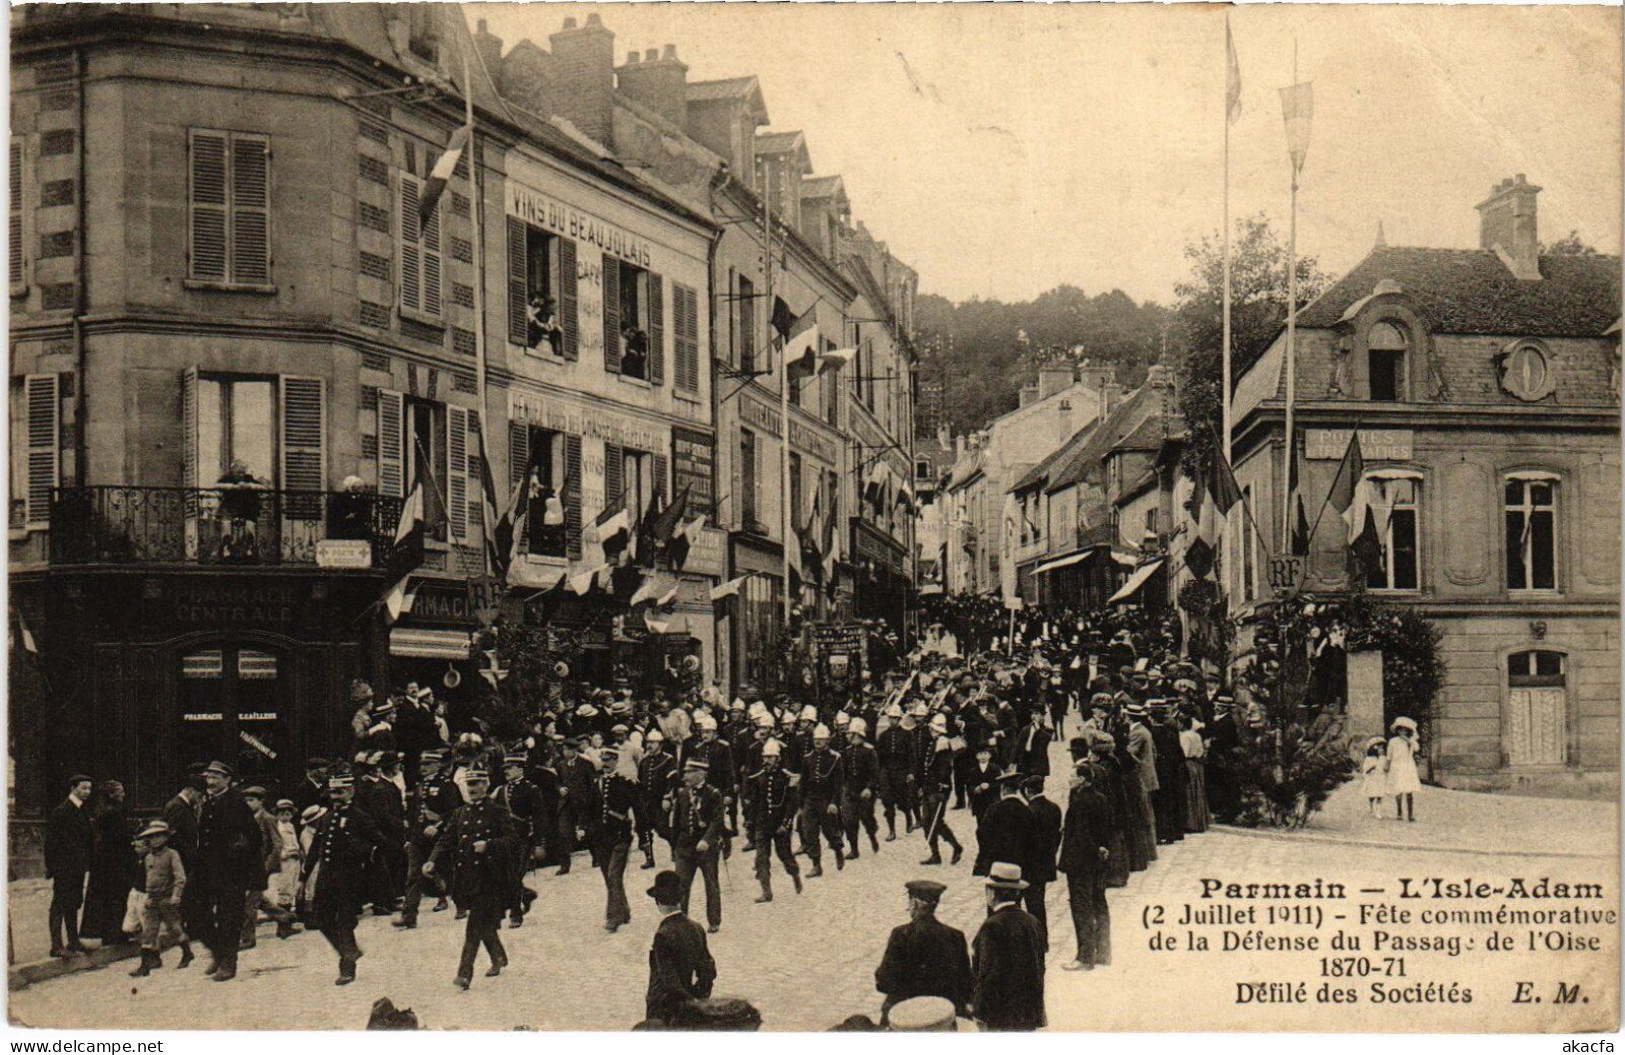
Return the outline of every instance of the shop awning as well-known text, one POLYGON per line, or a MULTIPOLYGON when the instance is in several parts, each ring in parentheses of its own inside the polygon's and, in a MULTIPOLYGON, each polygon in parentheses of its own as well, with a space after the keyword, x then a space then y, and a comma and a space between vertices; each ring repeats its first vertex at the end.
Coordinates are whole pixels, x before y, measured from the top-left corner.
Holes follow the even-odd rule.
POLYGON ((1113 559, 1120 564, 1130 567, 1135 567, 1138 563, 1138 558, 1131 554, 1114 550, 1112 553, 1113 559))
POLYGON ((1034 574, 1040 574, 1064 568, 1078 564, 1090 557, 1096 551, 1093 547, 1069 555, 1051 560, 1037 566, 1034 570, 1034 574))
POLYGON ((390 631, 390 654, 395 656, 455 660, 468 659, 471 642, 471 633, 465 630, 413 628, 396 627, 390 631))
POLYGON ((1162 559, 1156 559, 1142 566, 1135 571, 1118 591, 1109 598, 1107 604, 1113 604, 1123 602, 1131 599, 1163 564, 1162 559))

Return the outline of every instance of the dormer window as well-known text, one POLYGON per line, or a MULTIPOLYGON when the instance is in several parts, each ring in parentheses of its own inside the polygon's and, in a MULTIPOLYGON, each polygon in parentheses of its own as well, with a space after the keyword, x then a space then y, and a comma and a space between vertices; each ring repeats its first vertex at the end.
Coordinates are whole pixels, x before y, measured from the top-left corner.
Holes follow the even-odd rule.
POLYGON ((1406 332, 1394 323, 1378 322, 1371 327, 1367 340, 1369 398, 1373 401, 1402 401, 1406 390, 1409 344, 1406 332))

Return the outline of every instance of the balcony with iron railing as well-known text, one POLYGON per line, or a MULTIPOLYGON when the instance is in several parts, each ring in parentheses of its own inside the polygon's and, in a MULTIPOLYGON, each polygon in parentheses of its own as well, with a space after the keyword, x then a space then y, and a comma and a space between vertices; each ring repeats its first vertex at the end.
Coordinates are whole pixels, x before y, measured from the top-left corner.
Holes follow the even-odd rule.
POLYGON ((403 499, 369 493, 274 490, 249 486, 198 488, 112 485, 53 489, 49 521, 49 552, 52 565, 165 565, 231 567, 286 567, 383 568, 390 562, 403 499))

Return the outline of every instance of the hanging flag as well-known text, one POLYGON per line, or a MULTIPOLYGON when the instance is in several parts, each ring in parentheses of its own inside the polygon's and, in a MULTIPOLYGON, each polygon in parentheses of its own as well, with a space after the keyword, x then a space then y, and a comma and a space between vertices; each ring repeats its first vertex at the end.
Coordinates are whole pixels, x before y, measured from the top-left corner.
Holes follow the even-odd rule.
POLYGON ((464 125, 453 132, 445 150, 436 161, 422 189, 419 202, 420 222, 424 224, 428 223, 472 136, 472 126, 464 125))
POLYGON ((1359 482, 1364 479, 1365 473, 1357 429, 1352 432, 1327 497, 1327 503, 1341 515, 1345 515, 1354 503, 1359 482))
POLYGON ((1362 579, 1381 572, 1383 547, 1377 527, 1375 513, 1370 505, 1365 505, 1358 523, 1358 529, 1351 539, 1350 550, 1356 562, 1357 569, 1362 579))
POLYGON ((1221 450, 1215 449, 1211 463, 1207 488, 1220 514, 1227 514, 1241 499, 1241 493, 1231 467, 1221 450))
POLYGON ((686 482, 675 499, 652 517, 649 527, 644 535, 653 544, 650 548, 651 554, 658 549, 669 545, 686 511, 692 484, 686 482))
POLYGON ((1289 473, 1289 498, 1293 506, 1293 521, 1289 551, 1292 555, 1304 556, 1308 554, 1310 529, 1307 519, 1303 492, 1306 485, 1306 479, 1301 446, 1294 436, 1289 473))
POLYGON ((1280 90, 1289 153, 1296 173, 1301 173, 1304 165, 1309 144, 1313 110, 1313 98, 1312 83, 1306 82, 1289 86, 1280 90))
POLYGON ((397 621, 402 613, 411 612, 415 602, 415 590, 409 588, 409 581, 413 575, 409 573, 402 577, 385 595, 383 606, 387 616, 386 623, 392 625, 397 621))
POLYGON ((591 592, 597 580, 600 573, 606 569, 608 565, 602 565, 596 568, 571 576, 568 581, 567 588, 577 596, 584 596, 591 592))
POLYGON ((1227 67, 1227 120, 1233 125, 1242 114, 1241 89, 1241 75, 1232 37, 1229 20, 1227 14, 1225 28, 1227 67))
POLYGON ((612 560, 628 547, 632 532, 632 518, 626 502, 627 494, 623 493, 593 521, 598 543, 605 555, 606 560, 612 560))
POLYGON ((746 573, 711 589, 708 596, 713 603, 738 595, 742 586, 752 573, 746 573))
POLYGON ((810 309, 795 320, 785 337, 784 352, 787 370, 792 368, 809 374, 817 370, 817 350, 820 344, 820 336, 817 328, 814 309, 810 309))
POLYGON ((770 322, 773 329, 778 332, 781 340, 788 340, 792 328, 797 321, 797 317, 782 298, 775 296, 770 322))
POLYGON ((22 646, 27 653, 37 656, 39 652, 35 638, 23 615, 22 611, 18 608, 17 615, 18 636, 22 646))
POLYGON ((671 624, 670 620, 661 621, 654 618, 652 612, 644 612, 644 619, 645 625, 651 633, 659 634, 663 634, 667 633, 671 624))

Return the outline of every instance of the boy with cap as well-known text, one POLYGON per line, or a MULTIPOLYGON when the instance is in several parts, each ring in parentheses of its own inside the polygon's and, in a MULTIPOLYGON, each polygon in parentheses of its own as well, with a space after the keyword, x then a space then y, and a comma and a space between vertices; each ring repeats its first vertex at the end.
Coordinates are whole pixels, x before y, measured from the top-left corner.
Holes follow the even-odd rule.
POLYGON ((938 921, 935 914, 946 885, 928 880, 914 880, 907 883, 909 922, 892 929, 882 961, 875 973, 876 989, 886 995, 881 1010, 881 1025, 887 1025, 889 1012, 894 1005, 917 996, 936 996, 952 1001, 956 1014, 964 1014, 972 984, 971 967, 965 934, 938 921))
POLYGON ((330 807, 315 823, 314 834, 304 867, 303 879, 311 907, 310 920, 339 955, 339 974, 334 984, 346 985, 355 980, 357 962, 362 954, 355 937, 359 909, 368 892, 368 863, 382 846, 385 837, 371 816, 355 804, 356 790, 353 774, 340 766, 328 772, 330 807))
POLYGON ((470 988, 475 961, 482 944, 492 963, 485 976, 496 977, 509 962, 499 935, 499 924, 511 900, 520 842, 516 823, 510 813, 487 796, 490 781, 484 768, 470 767, 464 774, 464 791, 469 801, 459 807, 442 826, 429 860, 422 866, 423 875, 433 876, 443 861, 450 870, 450 894, 468 919, 455 984, 464 991, 470 988))
POLYGON ((271 884, 271 878, 281 871, 283 846, 276 818, 264 808, 266 792, 262 786, 252 786, 243 790, 243 799, 252 812, 261 833, 261 868, 254 873, 254 881, 246 894, 244 916, 239 944, 239 950, 254 949, 257 944, 256 935, 259 910, 264 906, 267 916, 277 921, 277 936, 284 939, 297 932, 294 927, 292 914, 281 909, 271 900, 266 899, 265 894, 271 884))
POLYGON ((997 860, 990 866, 986 883, 989 914, 975 937, 972 948, 973 987, 970 1000, 972 1014, 981 1028, 996 1031, 1034 1031, 1047 1024, 1044 1000, 1044 940, 1037 921, 1021 907, 1023 895, 1028 886, 1019 865, 997 860))
POLYGON ((667 869, 656 876, 654 885, 647 891, 662 917, 655 934, 649 956, 650 974, 646 997, 646 1018, 668 1024, 685 1004, 710 997, 717 967, 709 951, 705 932, 687 916, 680 903, 688 896, 685 886, 676 872, 667 869))
POLYGON ((138 837, 145 846, 144 865, 146 900, 141 909, 141 964, 130 973, 130 977, 144 977, 162 966, 161 953, 165 939, 177 940, 183 953, 176 969, 187 967, 194 958, 190 943, 182 927, 180 908, 186 884, 186 872, 178 852, 168 845, 170 827, 163 820, 156 820, 147 825, 138 837))

